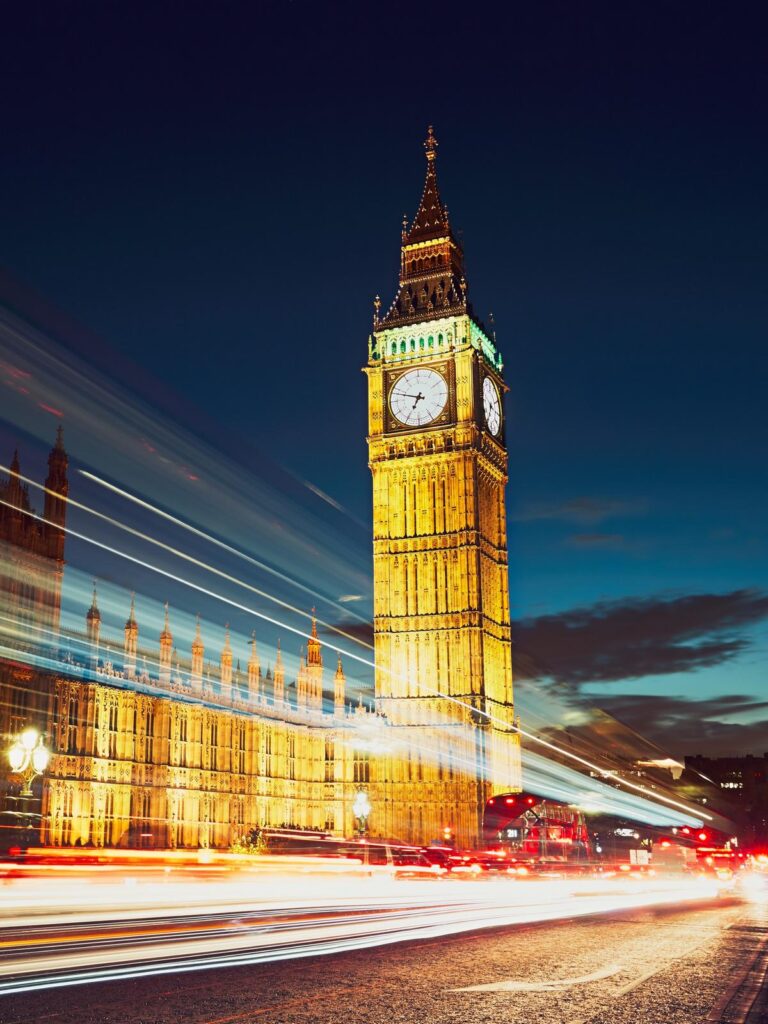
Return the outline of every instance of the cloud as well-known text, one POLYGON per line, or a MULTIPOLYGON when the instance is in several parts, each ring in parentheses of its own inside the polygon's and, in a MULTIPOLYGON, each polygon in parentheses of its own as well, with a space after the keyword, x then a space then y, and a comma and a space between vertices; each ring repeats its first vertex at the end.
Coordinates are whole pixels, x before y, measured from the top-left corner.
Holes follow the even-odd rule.
POLYGON ((338 602, 343 603, 350 603, 359 601, 363 599, 362 595, 352 594, 346 594, 338 596, 338 602))
POLYGON ((743 589, 724 594, 701 594, 671 599, 658 597, 599 603, 593 606, 521 621, 513 627, 515 646, 537 670, 538 675, 575 686, 592 682, 607 682, 695 670, 720 664, 736 657, 750 645, 743 633, 747 627, 768 616, 768 595, 759 591, 743 589))
POLYGON ((768 701, 758 701, 746 695, 723 695, 704 700, 689 700, 679 696, 618 695, 601 698, 601 707, 612 716, 625 723, 663 748, 679 755, 702 753, 713 756, 724 756, 765 749, 768 732, 768 701), (742 717, 755 716, 753 721, 737 722, 723 720, 737 714, 742 717))
POLYGON ((647 501, 640 499, 630 501, 584 496, 578 496, 564 501, 533 503, 524 506, 511 518, 520 522, 551 520, 570 522, 583 525, 593 525, 610 518, 644 514, 647 509, 647 501))

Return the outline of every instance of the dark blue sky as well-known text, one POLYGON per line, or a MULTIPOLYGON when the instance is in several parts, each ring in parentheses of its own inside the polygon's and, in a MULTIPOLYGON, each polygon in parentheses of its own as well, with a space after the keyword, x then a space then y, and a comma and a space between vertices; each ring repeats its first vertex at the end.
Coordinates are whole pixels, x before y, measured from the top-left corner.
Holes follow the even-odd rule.
POLYGON ((102 360, 119 351, 233 432, 267 450, 367 521, 371 487, 366 464, 364 362, 374 293, 388 304, 396 286, 400 219, 415 212, 423 181, 422 138, 430 121, 438 135, 440 188, 465 242, 471 296, 481 317, 493 310, 508 383, 512 609, 545 660, 568 622, 586 638, 634 611, 642 626, 627 633, 627 644, 650 655, 605 673, 593 667, 562 668, 562 677, 661 738, 685 734, 684 746, 767 747, 765 609, 760 593, 768 586, 766 440, 768 170, 766 29, 757 5, 595 4, 424 5, 171 3, 149 4, 46 3, 4 12, 2 159, 0 163, 0 264, 107 340, 102 360), (713 618, 711 595, 727 595, 713 618))

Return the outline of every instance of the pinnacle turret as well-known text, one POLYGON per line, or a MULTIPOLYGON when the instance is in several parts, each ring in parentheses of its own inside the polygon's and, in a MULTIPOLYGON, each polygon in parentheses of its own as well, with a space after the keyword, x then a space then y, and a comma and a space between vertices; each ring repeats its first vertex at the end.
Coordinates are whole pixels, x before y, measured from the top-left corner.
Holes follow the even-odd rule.
POLYGON ((321 645, 318 636, 315 610, 313 607, 312 612, 312 620, 311 633, 307 645, 307 654, 306 661, 307 665, 311 665, 322 666, 322 660, 321 645))

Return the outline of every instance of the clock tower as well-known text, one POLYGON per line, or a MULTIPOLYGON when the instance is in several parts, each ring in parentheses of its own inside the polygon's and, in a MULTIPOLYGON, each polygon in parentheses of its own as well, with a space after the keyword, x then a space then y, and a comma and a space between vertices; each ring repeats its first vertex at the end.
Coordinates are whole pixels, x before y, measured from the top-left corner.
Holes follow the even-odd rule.
POLYGON ((367 370, 369 387, 369 462, 373 478, 375 691, 377 708, 393 727, 394 747, 377 795, 384 802, 384 833, 424 843, 450 829, 461 845, 478 842, 483 807, 490 794, 520 789, 519 738, 514 726, 505 498, 507 459, 503 413, 503 363, 494 338, 475 316, 469 302, 462 247, 452 231, 438 188, 436 173, 437 142, 430 127, 425 145, 427 165, 423 196, 412 224, 403 223, 399 288, 391 306, 383 314, 377 297, 367 370))

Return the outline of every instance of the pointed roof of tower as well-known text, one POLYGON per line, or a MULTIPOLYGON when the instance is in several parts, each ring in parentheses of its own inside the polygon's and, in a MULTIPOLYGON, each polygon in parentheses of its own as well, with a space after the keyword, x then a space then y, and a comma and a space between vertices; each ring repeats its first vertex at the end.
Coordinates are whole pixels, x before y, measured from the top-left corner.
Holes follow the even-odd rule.
POLYGON ((131 601, 129 615, 125 628, 128 629, 138 629, 137 622, 135 616, 135 592, 132 592, 131 597, 131 601))
POLYGON ((322 665, 321 645, 318 637, 317 626, 317 620, 314 606, 312 612, 312 620, 311 633, 307 645, 307 665, 322 665))
POLYGON ((230 628, 228 622, 225 626, 225 641, 221 653, 222 661, 226 656, 231 662, 232 656, 232 650, 230 638, 230 628))
POLYGON ((467 286, 464 274, 463 248, 452 232, 447 209, 440 196, 436 171, 437 140, 430 125, 424 146, 427 162, 425 183, 417 212, 409 228, 406 217, 403 222, 399 289, 392 304, 381 319, 376 305, 374 315, 374 329, 405 325, 472 311, 467 300, 467 286))
POLYGON ((192 644, 192 650, 193 654, 198 653, 202 655, 204 651, 204 647, 201 634, 201 626, 200 615, 198 612, 196 619, 196 629, 192 644))
POLYGON ((163 642, 172 643, 172 636, 169 624, 169 604, 166 600, 164 607, 164 628, 160 635, 160 641, 163 642))
POLYGON ((57 428, 56 440, 48 456, 48 464, 51 471, 58 470, 59 474, 65 472, 68 462, 68 457, 64 447, 63 436, 63 427, 60 423, 57 428))
POLYGON ((409 244, 445 236, 451 233, 447 209, 443 203, 439 191, 436 170, 436 160, 438 143, 434 135, 433 128, 430 124, 424 145, 427 162, 426 178, 419 208, 409 229, 405 232, 404 241, 409 244))
POLYGON ((95 578, 93 581, 92 602, 86 616, 87 622, 101 622, 101 617, 97 601, 97 586, 95 578))
POLYGON ((248 662, 248 667, 250 673, 256 671, 260 668, 256 643, 255 629, 252 633, 249 643, 250 647, 250 654, 248 662))

